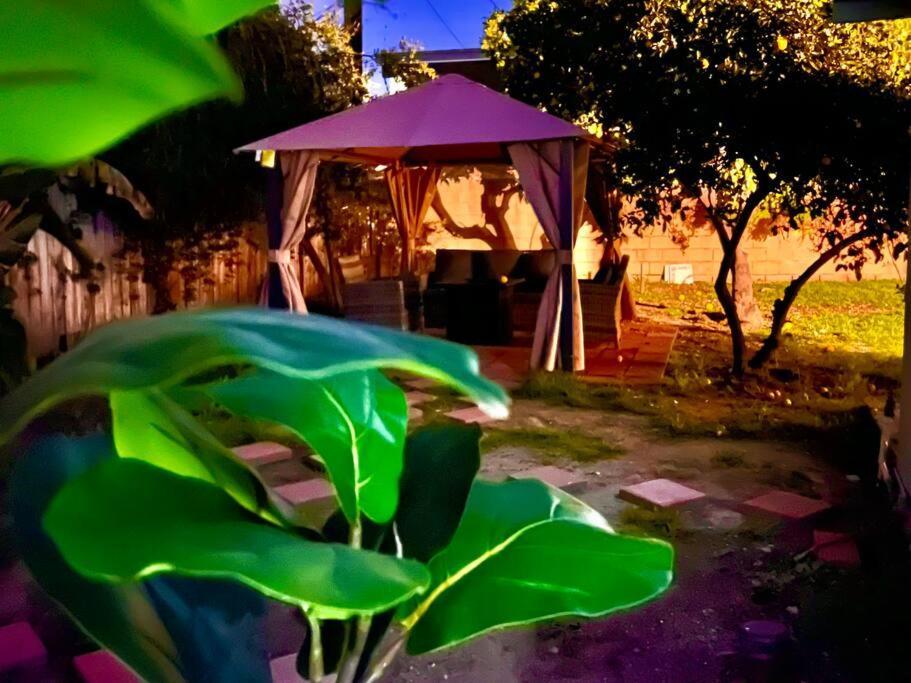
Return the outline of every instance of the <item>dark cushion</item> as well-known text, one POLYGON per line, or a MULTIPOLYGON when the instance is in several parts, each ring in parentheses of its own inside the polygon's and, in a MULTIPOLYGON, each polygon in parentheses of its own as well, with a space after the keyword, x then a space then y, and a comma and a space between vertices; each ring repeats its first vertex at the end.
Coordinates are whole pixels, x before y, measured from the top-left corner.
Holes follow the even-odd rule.
POLYGON ((522 253, 522 277, 530 281, 534 281, 547 280, 557 264, 556 251, 552 250, 542 250, 522 253))
POLYGON ((435 267, 432 278, 434 283, 451 284, 469 281, 472 276, 472 261, 474 252, 470 250, 439 249, 436 253, 435 260, 435 267))
POLYGON ((474 253, 472 277, 476 281, 499 281, 502 277, 511 275, 521 255, 518 250, 494 250, 490 251, 478 251, 474 253))

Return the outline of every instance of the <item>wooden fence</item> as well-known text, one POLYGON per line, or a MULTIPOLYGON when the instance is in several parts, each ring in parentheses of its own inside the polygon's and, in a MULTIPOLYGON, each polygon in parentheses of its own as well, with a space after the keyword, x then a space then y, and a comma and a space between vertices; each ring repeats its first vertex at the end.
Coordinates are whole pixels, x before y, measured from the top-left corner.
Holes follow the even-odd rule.
MULTIPOLYGON (((140 255, 121 255, 123 240, 109 224, 98 222, 84 227, 82 244, 103 267, 94 279, 95 286, 74 277, 79 268, 71 254, 53 237, 41 231, 36 232, 28 247, 33 256, 28 263, 12 270, 9 283, 16 293, 14 311, 27 330, 30 356, 40 358, 65 350, 92 328, 115 319, 148 314, 154 309, 154 295, 150 287, 142 282, 140 255)), ((251 304, 257 301, 265 266, 265 251, 259 242, 262 230, 250 225, 236 251, 215 253, 205 278, 199 278, 193 283, 194 295, 191 301, 185 301, 179 262, 175 264, 170 283, 181 308, 227 304, 251 304)))

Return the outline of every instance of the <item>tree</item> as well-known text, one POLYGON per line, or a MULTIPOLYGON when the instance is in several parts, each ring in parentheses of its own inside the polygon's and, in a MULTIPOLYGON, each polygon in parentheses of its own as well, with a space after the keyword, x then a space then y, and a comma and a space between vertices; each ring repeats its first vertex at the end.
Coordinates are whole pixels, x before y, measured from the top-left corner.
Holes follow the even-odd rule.
POLYGON ((219 100, 175 115, 147 129, 105 155, 146 192, 156 209, 156 220, 142 224, 122 226, 130 242, 144 254, 144 279, 155 291, 157 312, 174 308, 167 280, 175 262, 188 263, 183 272, 187 280, 205 272, 213 252, 234 248, 241 225, 262 215, 262 172, 248 155, 233 155, 233 149, 245 143, 346 108, 364 100, 366 90, 358 56, 350 49, 348 36, 331 14, 316 20, 309 5, 297 0, 229 27, 218 34, 216 39, 242 80, 246 95, 242 104, 219 100))
MULTIPOLYGON (((749 288, 749 268, 738 257, 741 241, 751 222, 763 211, 775 213, 780 230, 798 229, 804 220, 830 219, 824 234, 825 262, 865 246, 876 250, 898 235, 904 220, 908 181, 908 101, 911 64, 907 59, 907 24, 839 26, 829 22, 829 3, 823 0, 721 0, 693 3, 686 0, 584 0, 570 4, 520 0, 511 11, 494 13, 488 24, 484 46, 494 59, 511 94, 567 118, 596 124, 619 143, 613 171, 623 193, 635 198, 636 209, 626 220, 634 230, 675 216, 712 225, 724 252, 714 286, 731 331, 734 375, 745 370, 746 341, 740 313, 751 301, 735 295, 749 288)), ((798 277, 776 310, 782 322, 807 273, 798 277)))

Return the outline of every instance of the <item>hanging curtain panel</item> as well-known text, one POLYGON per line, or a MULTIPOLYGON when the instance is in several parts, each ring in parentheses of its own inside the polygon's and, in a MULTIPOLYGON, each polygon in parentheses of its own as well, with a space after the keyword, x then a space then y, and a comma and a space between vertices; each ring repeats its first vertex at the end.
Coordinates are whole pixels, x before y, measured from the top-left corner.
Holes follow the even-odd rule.
POLYGON ((584 371, 585 361, 582 314, 578 280, 573 263, 573 249, 581 221, 590 148, 586 143, 572 140, 556 140, 537 143, 516 143, 508 146, 509 154, 528 199, 550 242, 558 252, 557 265, 549 277, 538 312, 531 356, 531 368, 551 371, 559 367, 561 336, 572 337, 572 367, 565 370, 584 371), (565 304, 572 307, 571 319, 563 314, 565 304), (566 295, 566 287, 570 288, 571 296, 566 295))
POLYGON ((260 296, 260 304, 272 308, 285 309, 300 313, 306 313, 307 309, 299 277, 292 259, 293 254, 304 238, 306 230, 306 218, 313 195, 319 161, 317 152, 292 152, 279 152, 279 165, 270 171, 266 202, 268 245, 268 268, 260 296))
POLYGON ((392 166, 385 173, 393 213, 403 242, 402 247, 401 274, 412 273, 414 266, 415 244, 420 230, 436 193, 441 170, 437 166, 423 167, 412 167, 392 166))

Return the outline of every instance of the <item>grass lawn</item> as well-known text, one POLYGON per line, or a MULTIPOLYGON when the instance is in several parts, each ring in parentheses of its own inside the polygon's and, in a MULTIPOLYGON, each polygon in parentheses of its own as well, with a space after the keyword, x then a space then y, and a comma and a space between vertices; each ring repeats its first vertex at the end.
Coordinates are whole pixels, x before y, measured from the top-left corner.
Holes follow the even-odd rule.
MULTIPOLYGON (((570 375, 533 375, 519 391, 517 396, 582 407, 625 410, 652 416, 655 425, 672 434, 793 438, 812 437, 858 418, 864 407, 881 408, 890 391, 897 389, 902 349, 902 295, 897 281, 864 281, 856 282, 809 282, 794 304, 781 347, 764 370, 748 372, 742 382, 731 381, 728 372, 730 357, 729 334, 725 324, 709 317, 720 309, 710 284, 681 285, 650 283, 635 292, 641 317, 676 324, 680 330, 662 387, 647 388, 584 384, 570 375)), ((786 283, 756 283, 756 298, 767 316, 786 283)), ((750 332, 749 347, 754 352, 764 337, 767 326, 750 332)))

